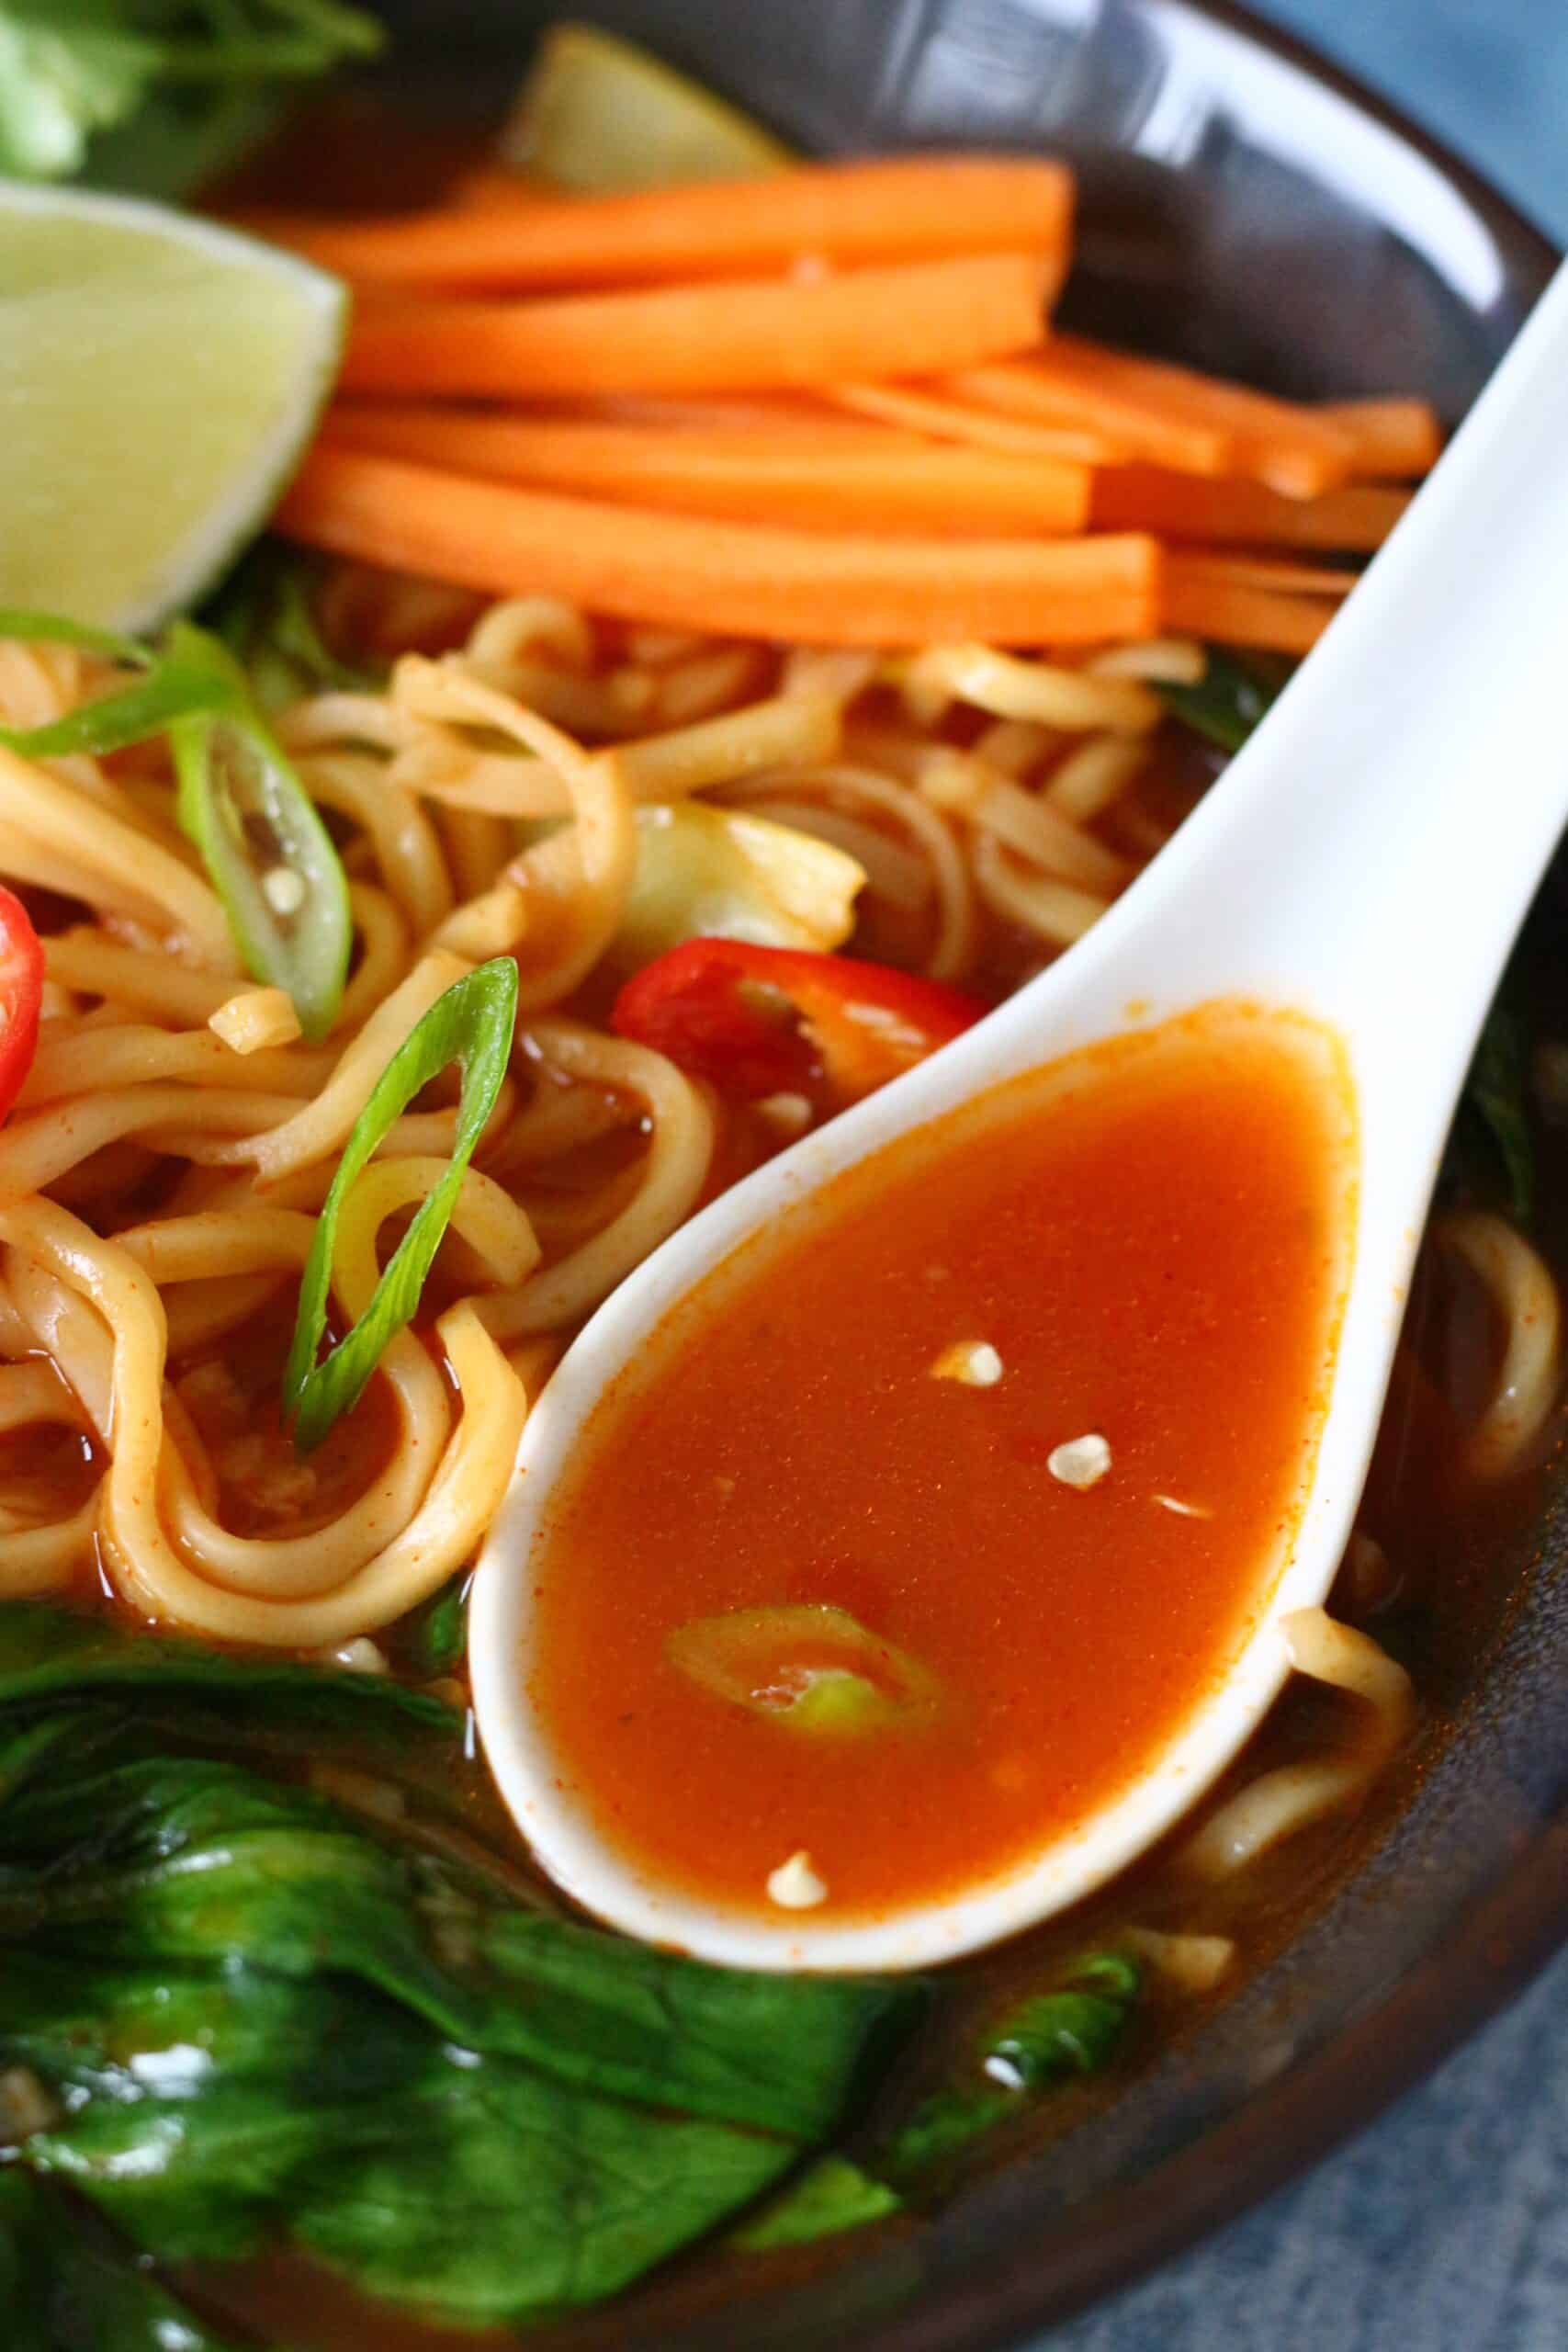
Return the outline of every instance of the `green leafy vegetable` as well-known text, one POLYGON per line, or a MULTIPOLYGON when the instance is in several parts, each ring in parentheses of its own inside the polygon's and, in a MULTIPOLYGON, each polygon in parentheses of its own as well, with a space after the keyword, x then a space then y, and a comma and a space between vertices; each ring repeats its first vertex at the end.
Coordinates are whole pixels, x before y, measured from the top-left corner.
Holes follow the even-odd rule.
POLYGON ((120 1702, 154 1716, 172 1707, 207 1730, 220 1723, 234 1733, 265 1731, 274 1743, 293 1727, 315 1739, 330 1730, 350 1740, 402 1743, 422 1734, 454 1738, 462 1717, 438 1700, 379 1675, 324 1671, 283 1658, 239 1659, 179 1637, 124 1633, 112 1620, 62 1611, 46 1603, 19 1601, 0 1606, 0 1723, 7 1731, 39 1713, 58 1725, 61 1707, 120 1702))
POLYGON ((170 662, 208 663, 216 680, 227 677, 231 692, 173 718, 169 729, 176 765, 181 824, 198 849, 250 974, 289 992, 306 1036, 315 1041, 328 1033, 342 1001, 354 930, 345 876, 331 836, 283 751, 249 696, 244 673, 215 638, 178 622, 169 632, 170 662))
POLYGON ((1014 2009, 988 2041, 983 2060, 987 2075, 1013 2088, 1034 2090, 1077 2073, 1087 2075, 1100 2072, 1113 2054, 1141 1985, 1137 1965, 1122 1954, 1093 1955, 1077 1966, 1071 1987, 1032 1998, 1014 2009))
POLYGON ((1480 1036, 1461 1099, 1494 1144, 1506 1180, 1510 1215, 1518 1225, 1529 1225, 1535 1211, 1536 1165, 1528 1112, 1528 1060, 1523 1026, 1513 1010, 1499 998, 1491 1008, 1480 1036))
POLYGON ((0 175, 47 179, 88 175, 98 184, 164 196, 176 196, 231 164, 272 124, 288 88, 351 59, 374 55, 383 38, 373 17, 337 0, 0 0, 0 175))
POLYGON ((410 1669, 426 1680, 449 1674, 461 1661, 467 1649, 467 1619, 469 1576, 462 1571, 417 1611, 411 1624, 408 1649, 410 1669))
POLYGON ((517 967, 512 959, 499 956, 463 976, 431 1006, 387 1065, 349 1136, 316 1227, 300 1288, 296 1330, 284 1375, 285 1410, 296 1418, 296 1442, 304 1450, 319 1442, 336 1419, 355 1403, 390 1338, 410 1321, 457 1200, 466 1169, 491 1113, 510 1057, 517 997, 517 967), (325 1328, 328 1294, 338 1219, 346 1194, 396 1118, 421 1090, 455 1060, 462 1070, 461 1095, 451 1159, 444 1174, 418 1209, 359 1319, 320 1364, 316 1360, 325 1328))
POLYGON ((239 2352, 232 2339, 219 2335, 182 2306, 131 2255, 94 2226, 81 2209, 28 2173, 0 2170, 0 2309, 6 2313, 7 2352, 239 2352))
POLYGON ((1045 2090, 1065 2080, 1099 2074, 1111 2062, 1122 2040, 1140 1997, 1141 1973, 1135 1962, 1121 1953, 1089 1954, 1071 1967, 1062 1986, 1024 2000, 1004 2017, 975 2051, 976 2069, 986 2082, 942 2090, 927 2098, 869 2165, 873 2172, 901 2187, 942 2168, 978 2137, 1020 2110, 1020 2098, 1045 2090))
POLYGON ((855 1736, 898 1726, 912 1727, 928 1719, 941 1706, 941 1687, 932 1672, 912 1655, 867 1629, 848 1611, 831 1605, 806 1603, 747 1608, 695 1621, 671 1634, 665 1646, 671 1664, 713 1695, 774 1720, 790 1730, 819 1736, 855 1736))
POLYGON ((1168 708, 1189 727, 1230 753, 1239 750, 1276 697, 1278 689, 1257 670, 1221 648, 1208 648, 1204 677, 1196 685, 1162 684, 1158 689, 1168 708))
MULTIPOLYGON (((525 1907, 498 1877, 209 1747, 208 1701, 224 1690, 230 1748, 241 1723, 271 1736, 280 1671, 173 1645, 117 1682, 115 1644, 85 1636, 81 1621, 33 1605, 14 1636, 0 1611, 0 2068, 24 2068, 43 2095, 13 2154, 14 2214, 0 2208, 0 2264, 27 2262, 45 2300, 57 2290, 59 2266, 34 2245, 35 2180, 69 2185, 132 2245, 161 2263, 235 2260, 284 2242, 313 2250, 362 2290, 460 2324, 502 2324, 600 2298, 751 2203, 827 2139, 876 2051, 919 1996, 876 1983, 720 1972, 525 1907)), ((127 2265, 113 2276, 142 2279, 158 2333, 62 2336, 64 2346, 221 2348, 127 2265)), ((360 1678, 320 1671, 330 1708, 360 1709, 360 1678)))
POLYGON ((754 2216, 732 2233, 730 2243, 746 2251, 760 2252, 812 2242, 886 2218, 902 2210, 902 2200, 894 2189, 840 2156, 829 2154, 815 2161, 754 2216))
POLYGON ((206 609, 204 618, 244 668, 254 700, 269 714, 310 693, 330 690, 357 691, 376 686, 379 679, 340 661, 326 644, 316 617, 312 597, 320 569, 312 558, 277 540, 264 538, 248 552, 206 609))

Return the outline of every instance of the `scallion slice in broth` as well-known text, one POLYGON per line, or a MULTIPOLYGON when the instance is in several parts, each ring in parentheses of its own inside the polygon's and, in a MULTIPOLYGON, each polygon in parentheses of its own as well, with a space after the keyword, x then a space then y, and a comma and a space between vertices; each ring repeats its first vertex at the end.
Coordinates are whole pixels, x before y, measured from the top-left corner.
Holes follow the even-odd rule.
POLYGON ((231 702, 187 712, 169 725, 179 784, 179 821, 198 848, 247 968, 254 978, 288 991, 306 1037, 319 1040, 329 1029, 341 1002, 352 942, 352 920, 345 876, 331 836, 288 759, 245 691, 243 674, 217 641, 207 638, 208 660, 231 673, 235 692, 231 702))
POLYGON ((511 958, 498 957, 464 975, 432 1005, 386 1066, 351 1133, 321 1214, 301 1284, 296 1329, 284 1377, 284 1409, 294 1418, 296 1443, 303 1452, 318 1443, 339 1416, 356 1402, 390 1338, 410 1322, 457 1197, 465 1171, 493 1108, 511 1053, 517 999, 517 967, 511 958), (347 1334, 319 1364, 316 1358, 325 1329, 328 1293, 338 1220, 345 1196, 389 1129, 418 1092, 453 1061, 461 1068, 461 1093, 452 1155, 446 1170, 417 1212, 382 1274, 368 1306, 347 1334))
POLYGON ((911 1654, 872 1632, 848 1611, 829 1604, 804 1603, 745 1608, 694 1621, 668 1636, 665 1654, 675 1668, 712 1694, 801 1734, 828 1738, 852 1737, 925 1722, 941 1705, 941 1687, 932 1672, 911 1654))

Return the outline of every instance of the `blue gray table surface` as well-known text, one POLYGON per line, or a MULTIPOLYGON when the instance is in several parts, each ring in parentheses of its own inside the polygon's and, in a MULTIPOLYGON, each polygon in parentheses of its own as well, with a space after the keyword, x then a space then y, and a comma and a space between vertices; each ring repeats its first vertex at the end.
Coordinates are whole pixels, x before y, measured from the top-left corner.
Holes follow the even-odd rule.
MULTIPOLYGON (((1568 2352, 1568 1953, 1422 2087, 1298 2185, 1094 2313, 1051 2334, 1037 2352, 1568 2352)), ((1254 0, 1255 6, 1379 88, 1474 164, 1562 243, 1568 244, 1568 0, 1254 0)))

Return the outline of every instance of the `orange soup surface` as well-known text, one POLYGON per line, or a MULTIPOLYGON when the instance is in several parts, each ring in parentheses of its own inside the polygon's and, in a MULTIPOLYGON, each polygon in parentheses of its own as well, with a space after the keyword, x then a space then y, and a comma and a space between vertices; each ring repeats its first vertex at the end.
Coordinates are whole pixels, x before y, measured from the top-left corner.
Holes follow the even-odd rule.
POLYGON ((810 1856, 814 1917, 863 1920, 1001 1876, 1116 1794, 1200 1703, 1245 1640, 1279 1572, 1316 1447, 1346 1275, 1354 1123, 1338 1049, 1305 1020, 1217 1005, 1019 1080, 841 1179, 819 1203, 740 1251, 669 1320, 644 1362, 598 1408, 536 1554, 533 1695, 561 1773, 629 1860, 734 1909, 777 1916, 768 1883, 792 1855, 810 1856))

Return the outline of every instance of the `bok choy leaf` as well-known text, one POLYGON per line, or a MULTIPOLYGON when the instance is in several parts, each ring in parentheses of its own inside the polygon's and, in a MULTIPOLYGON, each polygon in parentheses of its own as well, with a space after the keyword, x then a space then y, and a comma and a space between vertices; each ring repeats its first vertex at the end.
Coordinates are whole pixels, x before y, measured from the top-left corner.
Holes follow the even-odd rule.
MULTIPOLYGON (((245 1759, 247 1735, 272 1749, 276 1670, 173 1645, 163 1661, 141 1659, 133 1708, 113 1679, 114 1637, 85 1638, 78 1621, 33 1604, 0 1643, 8 1658, 0 1717, 0 2070, 21 2069, 37 2091, 0 2177, 69 2186, 143 2256, 162 2264, 238 2260, 286 2244, 317 2253, 359 2289, 461 2324, 502 2324, 603 2297, 750 2204, 823 2143, 919 1996, 907 1985, 720 1971, 527 1907, 502 1875, 423 1836, 417 1812, 389 1826, 245 1759)), ((228 2352, 196 2327, 184 2336, 84 2335, 81 2347, 189 2345, 194 2352, 228 2352)), ((324 1694, 319 1744, 338 1709, 358 1710, 361 1678, 316 1668, 324 1694)), ((56 2210, 29 2188, 10 2191, 21 2222, 0 2210, 0 2236, 56 2210)))
POLYGON ((304 1451, 319 1442, 337 1418, 357 1401, 389 1339, 411 1320, 457 1198, 465 1171, 491 1114, 510 1058, 517 999, 517 967, 512 959, 499 956, 468 973, 435 1001, 389 1062, 351 1132, 319 1219, 300 1287, 296 1329, 284 1376, 285 1410, 295 1419, 296 1442, 304 1451), (451 1160, 437 1184, 423 1202, 383 1273, 368 1306, 344 1337, 319 1364, 316 1358, 323 1337, 336 1232, 344 1197, 388 1131, 416 1094, 453 1061, 461 1068, 461 1094, 451 1160))

